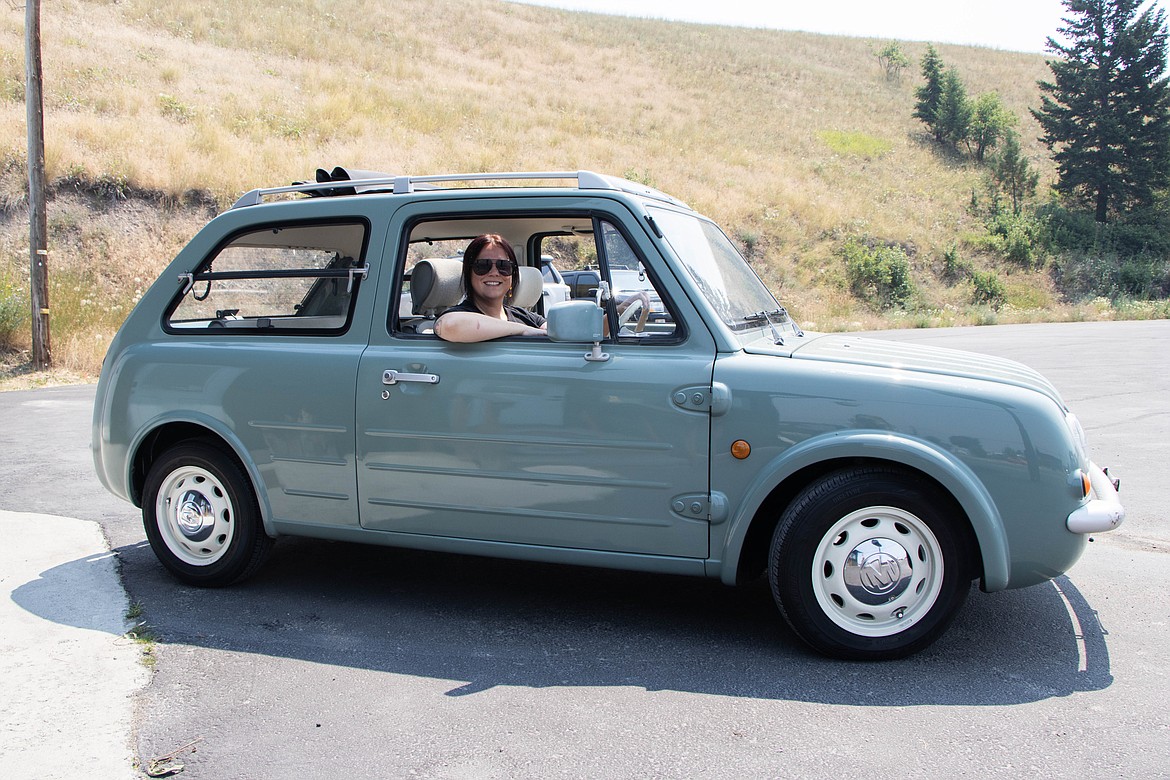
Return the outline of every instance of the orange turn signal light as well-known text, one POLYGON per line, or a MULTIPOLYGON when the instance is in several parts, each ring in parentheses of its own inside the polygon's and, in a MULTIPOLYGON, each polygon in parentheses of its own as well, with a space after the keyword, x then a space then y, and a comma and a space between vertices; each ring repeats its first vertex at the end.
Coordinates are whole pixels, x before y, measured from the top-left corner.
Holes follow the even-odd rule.
POLYGON ((1075 476, 1079 476, 1081 485, 1081 498, 1087 498, 1091 493, 1092 488, 1090 475, 1084 469, 1078 469, 1075 476))
POLYGON ((737 440, 730 446, 730 453, 737 459, 745 459, 751 454, 751 448, 749 443, 743 440, 737 440))

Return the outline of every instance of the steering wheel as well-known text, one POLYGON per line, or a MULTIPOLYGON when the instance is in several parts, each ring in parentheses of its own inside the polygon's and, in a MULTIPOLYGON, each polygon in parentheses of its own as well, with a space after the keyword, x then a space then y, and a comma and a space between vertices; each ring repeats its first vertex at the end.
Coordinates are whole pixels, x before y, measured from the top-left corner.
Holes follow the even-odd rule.
POLYGON ((634 326, 634 332, 639 333, 644 331, 649 311, 649 300, 645 293, 638 292, 618 305, 626 307, 618 313, 618 325, 620 329, 626 326, 637 317, 637 321, 634 326))

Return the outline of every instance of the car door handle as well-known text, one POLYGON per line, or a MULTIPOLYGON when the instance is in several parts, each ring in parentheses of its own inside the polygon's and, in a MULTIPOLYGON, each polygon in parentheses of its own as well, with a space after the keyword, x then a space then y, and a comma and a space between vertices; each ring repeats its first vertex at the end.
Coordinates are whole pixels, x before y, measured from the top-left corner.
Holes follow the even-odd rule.
POLYGON ((435 374, 419 373, 410 373, 393 370, 385 370, 382 379, 384 385, 394 385, 400 382, 414 382, 432 384, 437 384, 439 381, 439 376, 435 374))

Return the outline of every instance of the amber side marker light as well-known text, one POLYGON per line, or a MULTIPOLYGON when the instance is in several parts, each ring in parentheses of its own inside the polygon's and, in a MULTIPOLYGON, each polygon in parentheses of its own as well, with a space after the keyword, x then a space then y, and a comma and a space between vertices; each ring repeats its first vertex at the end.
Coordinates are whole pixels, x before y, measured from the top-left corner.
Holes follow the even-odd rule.
POLYGON ((737 440, 730 446, 730 453, 737 459, 745 459, 751 454, 751 448, 749 443, 743 440, 737 440))
POLYGON ((1078 469, 1076 473, 1080 477, 1081 498, 1087 498, 1091 492, 1091 479, 1089 474, 1082 469, 1078 469))

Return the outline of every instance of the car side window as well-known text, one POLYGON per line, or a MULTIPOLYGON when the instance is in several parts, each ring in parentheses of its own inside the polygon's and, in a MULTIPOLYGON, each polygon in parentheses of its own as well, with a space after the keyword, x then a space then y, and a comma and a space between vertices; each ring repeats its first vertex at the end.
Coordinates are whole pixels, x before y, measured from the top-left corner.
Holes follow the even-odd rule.
POLYGON ((537 297, 527 300, 530 290, 513 303, 543 314, 559 302, 577 298, 595 300, 603 278, 614 294, 607 313, 607 333, 615 323, 619 343, 662 342, 677 339, 677 318, 640 257, 614 222, 588 213, 559 212, 497 215, 463 214, 448 218, 420 219, 406 229, 404 256, 400 257, 396 304, 391 310, 388 325, 392 331, 410 336, 433 336, 434 321, 449 307, 457 304, 463 297, 458 268, 464 248, 480 233, 498 233, 510 244, 521 267, 539 267, 544 288, 534 291, 537 297))
POLYGON ((236 235, 186 276, 183 291, 164 319, 166 328, 172 331, 238 332, 315 334, 343 332, 348 326, 358 289, 368 270, 363 259, 368 229, 364 223, 269 226, 236 235))
POLYGON ((670 306, 668 297, 664 296, 641 260, 620 231, 611 222, 601 221, 601 245, 612 298, 611 304, 615 310, 618 324, 618 341, 634 343, 665 341, 676 338, 677 320, 670 306))

